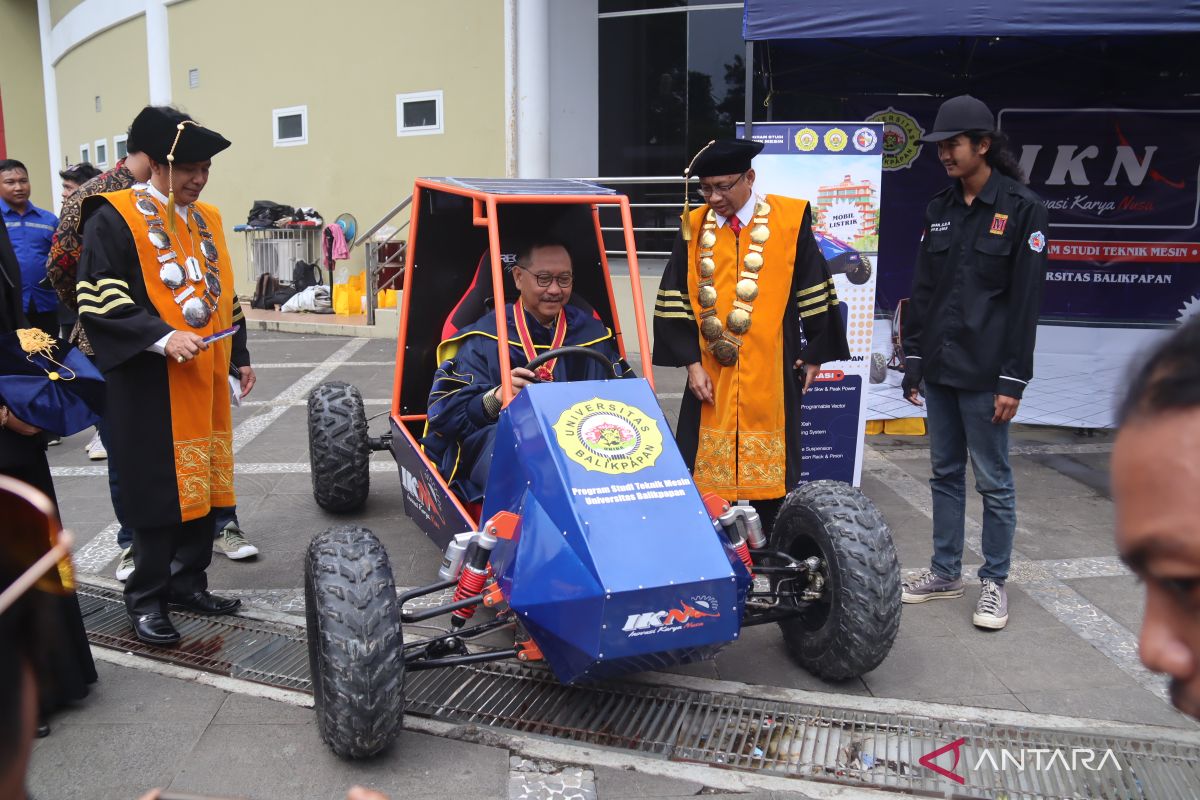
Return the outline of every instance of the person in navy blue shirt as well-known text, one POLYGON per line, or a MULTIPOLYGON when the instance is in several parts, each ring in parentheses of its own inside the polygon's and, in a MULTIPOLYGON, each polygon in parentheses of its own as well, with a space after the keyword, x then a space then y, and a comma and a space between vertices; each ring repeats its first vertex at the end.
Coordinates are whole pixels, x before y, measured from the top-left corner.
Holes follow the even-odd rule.
POLYGON ((53 213, 39 208, 29 201, 30 185, 28 170, 22 162, 12 159, 0 160, 0 210, 20 266, 23 287, 22 308, 30 324, 55 337, 59 335, 57 296, 46 280, 47 257, 58 220, 53 213))

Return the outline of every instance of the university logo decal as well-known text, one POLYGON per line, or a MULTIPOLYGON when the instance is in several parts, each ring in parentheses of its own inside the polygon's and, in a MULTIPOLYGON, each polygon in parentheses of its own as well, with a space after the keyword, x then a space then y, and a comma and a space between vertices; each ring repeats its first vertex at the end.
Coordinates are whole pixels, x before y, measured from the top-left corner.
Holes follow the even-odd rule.
POLYGON ((859 129, 855 132, 853 140, 855 148, 861 152, 869 152, 875 147, 878 141, 878 137, 874 129, 864 127, 859 129))
POLYGON ((924 132, 912 116, 890 106, 867 117, 867 121, 884 123, 883 144, 883 170, 890 171, 909 168, 922 149, 922 144, 918 141, 924 132))
POLYGON ((653 465, 663 450, 663 437, 654 418, 646 414, 636 407, 619 402, 595 398, 589 401, 577 403, 564 410, 553 427, 557 442, 569 458, 589 470, 615 475, 632 473, 653 465))
POLYGON ((806 127, 801 129, 795 134, 794 139, 796 145, 798 149, 804 152, 810 152, 816 149, 819 143, 820 138, 816 131, 811 128, 806 127))
POLYGON ((847 134, 841 128, 833 128, 826 132, 824 139, 825 146, 832 152, 840 152, 846 147, 848 140, 847 134))

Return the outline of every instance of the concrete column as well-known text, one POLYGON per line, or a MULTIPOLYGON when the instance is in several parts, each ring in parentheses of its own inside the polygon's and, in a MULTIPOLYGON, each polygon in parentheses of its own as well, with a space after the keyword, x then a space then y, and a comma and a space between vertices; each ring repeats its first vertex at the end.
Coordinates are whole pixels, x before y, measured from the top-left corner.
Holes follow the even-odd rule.
POLYGON ((550 175, 550 77, 549 0, 516 0, 515 72, 516 78, 515 105, 516 176, 522 178, 542 178, 550 175))
POLYGON ((49 159, 51 192, 56 214, 61 208, 61 193, 58 182, 58 172, 62 167, 62 149, 55 69, 51 60, 51 14, 48 0, 38 0, 37 4, 43 86, 49 159))
POLYGON ((147 42, 149 99, 151 105, 169 105, 172 101, 169 31, 166 0, 146 0, 145 18, 147 42))

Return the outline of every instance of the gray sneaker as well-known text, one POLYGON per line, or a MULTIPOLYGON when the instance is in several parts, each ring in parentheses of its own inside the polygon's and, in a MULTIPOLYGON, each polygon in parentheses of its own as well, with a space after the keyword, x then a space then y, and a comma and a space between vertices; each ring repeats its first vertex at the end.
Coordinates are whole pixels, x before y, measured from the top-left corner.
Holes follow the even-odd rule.
POLYGON ((259 551, 257 547, 248 542, 239 526, 234 522, 230 522, 223 528, 218 536, 214 538, 213 549, 234 560, 239 560, 258 555, 259 551))
POLYGON ((919 603, 934 599, 962 597, 964 593, 963 584, 961 577, 951 580, 946 580, 927 568, 910 577, 903 584, 902 603, 919 603))
POLYGON ((115 574, 116 579, 122 582, 126 581, 133 572, 135 568, 135 564, 131 547, 124 549, 121 554, 115 574))
POLYGON ((973 617, 973 624, 978 627, 995 630, 1002 629, 1006 626, 1008 619, 1007 596, 1005 586, 985 577, 982 581, 981 591, 973 617))

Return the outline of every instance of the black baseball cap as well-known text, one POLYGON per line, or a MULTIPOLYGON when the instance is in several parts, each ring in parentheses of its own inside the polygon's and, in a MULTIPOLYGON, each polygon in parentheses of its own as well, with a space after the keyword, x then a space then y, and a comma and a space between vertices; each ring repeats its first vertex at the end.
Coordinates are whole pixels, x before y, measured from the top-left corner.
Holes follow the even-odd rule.
POLYGON ((979 131, 990 132, 995 129, 995 117, 987 106, 981 101, 969 95, 960 95, 947 100, 939 107, 932 131, 921 137, 919 141, 926 143, 934 143, 946 140, 968 131, 979 131))

